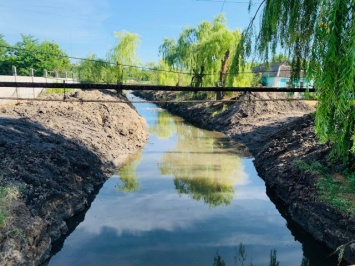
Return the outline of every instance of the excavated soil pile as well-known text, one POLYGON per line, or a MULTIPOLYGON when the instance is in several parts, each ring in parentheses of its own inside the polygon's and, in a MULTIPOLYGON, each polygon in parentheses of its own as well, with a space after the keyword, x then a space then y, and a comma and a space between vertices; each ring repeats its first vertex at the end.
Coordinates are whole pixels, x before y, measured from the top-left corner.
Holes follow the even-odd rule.
MULTIPOLYGON (((15 187, 19 195, 2 205, 8 216, 5 226, 0 229, 0 265, 38 265, 48 257, 51 247, 51 243, 67 232, 68 228, 65 221, 88 207, 90 202, 104 182, 112 173, 114 169, 120 166, 129 155, 135 152, 144 145, 148 137, 146 123, 136 112, 132 107, 124 103, 74 103, 70 100, 115 100, 119 98, 126 100, 124 96, 118 96, 111 92, 89 91, 78 91, 69 96, 66 102, 31 102, 0 107, 0 158, 0 187, 15 187)), ((64 95, 52 95, 47 97, 53 99, 61 99, 64 95)))

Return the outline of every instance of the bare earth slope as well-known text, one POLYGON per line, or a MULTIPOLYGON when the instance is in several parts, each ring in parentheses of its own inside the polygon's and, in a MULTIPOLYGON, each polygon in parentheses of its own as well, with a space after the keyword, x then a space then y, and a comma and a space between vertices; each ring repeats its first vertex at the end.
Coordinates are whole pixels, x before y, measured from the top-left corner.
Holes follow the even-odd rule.
MULTIPOLYGON (((123 103, 108 104, 104 103, 37 102, 0 107, 0 185, 4 187, 16 187, 19 192, 19 196, 6 203, 9 218, 4 227, 0 229, 0 265, 38 265, 47 258, 51 248, 51 243, 67 232, 66 220, 76 214, 86 209, 90 203, 90 198, 94 197, 100 187, 114 169, 121 165, 128 156, 141 148, 145 143, 148 137, 146 123, 131 106, 123 103)), ((89 91, 81 91, 72 95, 68 99, 118 100, 116 96, 109 92, 89 91)), ((64 95, 54 95, 49 97, 59 99, 64 95)))
MULTIPOLYGON (((313 110, 300 101, 291 102, 283 101, 262 101, 268 99, 275 99, 286 98, 284 93, 246 93, 238 97, 238 100, 247 100, 246 102, 234 103, 225 108, 222 103, 161 103, 161 106, 166 108, 170 111, 183 117, 191 123, 208 129, 222 132, 248 147, 255 159, 254 164, 259 174, 265 181, 270 196, 273 201, 282 201, 286 206, 288 214, 292 219, 321 243, 333 250, 341 245, 354 241, 355 231, 355 217, 341 212, 335 208, 319 200, 318 193, 315 185, 317 177, 309 171, 302 172, 294 163, 297 159, 309 163, 313 161, 325 162, 331 147, 319 143, 314 132, 314 115, 311 114, 313 110)), ((147 99, 168 101, 176 99, 177 92, 156 93, 152 92, 138 92, 134 94, 147 99)), ((350 262, 355 264, 355 243, 349 245, 345 251, 344 258, 350 262)))

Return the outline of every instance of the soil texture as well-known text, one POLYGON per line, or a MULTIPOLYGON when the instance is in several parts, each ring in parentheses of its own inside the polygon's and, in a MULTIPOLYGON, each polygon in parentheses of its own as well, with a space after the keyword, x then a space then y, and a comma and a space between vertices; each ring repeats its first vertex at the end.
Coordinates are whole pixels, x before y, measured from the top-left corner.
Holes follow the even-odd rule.
MULTIPOLYGON (((107 178, 111 176, 114 170, 123 165, 129 155, 136 152, 146 143, 148 136, 146 123, 128 103, 114 103, 94 102, 90 103, 70 102, 72 100, 127 100, 124 96, 108 91, 103 92, 96 91, 77 91, 66 96, 66 102, 39 102, 35 101, 4 106, 0 107, 0 165, 0 187, 15 187, 18 193, 3 205, 8 217, 5 225, 0 230, 0 265, 38 265, 42 263, 48 258, 52 243, 68 231, 66 220, 87 209, 91 201, 107 178)), ((63 99, 63 95, 43 96, 50 99, 63 99)))

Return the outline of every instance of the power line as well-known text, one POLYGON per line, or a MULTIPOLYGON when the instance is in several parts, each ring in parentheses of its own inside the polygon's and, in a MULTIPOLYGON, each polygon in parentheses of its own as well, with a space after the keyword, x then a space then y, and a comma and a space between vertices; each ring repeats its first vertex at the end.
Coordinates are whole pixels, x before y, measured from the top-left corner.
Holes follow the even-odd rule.
MULTIPOLYGON (((190 72, 179 71, 173 70, 167 70, 155 68, 141 66, 116 63, 100 59, 81 58, 81 57, 70 56, 65 54, 57 54, 45 52, 35 51, 31 51, 27 49, 18 47, 2 45, 0 45, 0 47, 5 48, 11 50, 20 50, 32 53, 34 52, 35 54, 31 54, 34 58, 36 53, 37 54, 42 54, 47 55, 64 58, 72 59, 77 60, 94 62, 108 64, 114 66, 120 66, 130 68, 135 68, 144 70, 161 72, 178 74, 187 75, 195 75, 194 73, 190 72)), ((252 71, 234 72, 236 73, 231 72, 227 72, 224 74, 229 75, 252 74, 268 73, 272 73, 276 71, 271 70, 269 71, 258 71, 256 72, 252 71)), ((207 73, 199 74, 197 75, 206 76, 211 76, 220 75, 219 71, 216 73, 207 73)), ((290 72, 290 70, 280 70, 280 72, 290 72)))
POLYGON ((226 0, 224 0, 222 6, 220 13, 222 13, 226 2, 226 0))

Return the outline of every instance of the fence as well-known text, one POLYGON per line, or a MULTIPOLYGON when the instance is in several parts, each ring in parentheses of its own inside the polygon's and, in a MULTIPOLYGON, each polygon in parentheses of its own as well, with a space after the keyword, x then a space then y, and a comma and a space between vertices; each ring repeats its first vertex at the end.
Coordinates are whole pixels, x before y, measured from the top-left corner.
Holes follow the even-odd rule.
MULTIPOLYGON (((44 71, 43 77, 36 77, 32 74, 34 73, 33 69, 30 69, 30 76, 17 76, 16 66, 12 68, 13 75, 9 76, 4 75, 0 75, 0 82, 15 82, 38 83, 54 83, 52 84, 63 83, 70 84, 79 83, 79 80, 75 78, 74 74, 71 72, 66 72, 62 73, 55 71, 44 71)), ((2 87, 0 90, 0 97, 29 98, 35 98, 39 96, 43 92, 47 89, 43 87, 35 87, 31 88, 27 87, 2 87)), ((4 103, 10 100, 0 100, 0 103, 4 103)))

